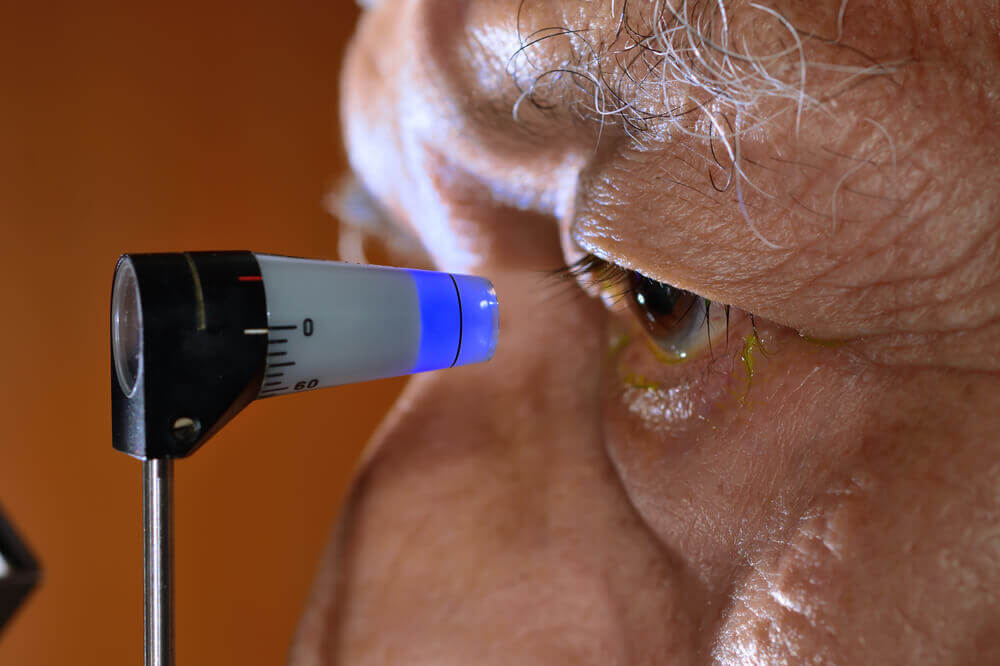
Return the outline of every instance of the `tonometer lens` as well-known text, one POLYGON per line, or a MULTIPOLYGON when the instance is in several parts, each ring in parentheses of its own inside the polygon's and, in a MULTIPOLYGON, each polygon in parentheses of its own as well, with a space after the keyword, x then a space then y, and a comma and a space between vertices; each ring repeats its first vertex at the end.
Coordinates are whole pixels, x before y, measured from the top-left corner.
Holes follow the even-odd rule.
POLYGON ((112 307, 112 339, 114 363, 118 380, 122 390, 126 395, 131 396, 134 392, 140 375, 142 352, 142 319, 137 278, 131 260, 123 259, 116 274, 113 290, 112 307))

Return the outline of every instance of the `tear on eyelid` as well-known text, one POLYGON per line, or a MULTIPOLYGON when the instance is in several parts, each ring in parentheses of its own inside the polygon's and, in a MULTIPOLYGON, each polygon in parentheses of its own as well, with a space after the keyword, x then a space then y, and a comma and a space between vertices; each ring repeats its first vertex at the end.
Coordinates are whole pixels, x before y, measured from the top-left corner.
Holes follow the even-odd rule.
POLYGON ((364 10, 369 10, 374 8, 378 5, 381 0, 356 0, 356 3, 364 10))

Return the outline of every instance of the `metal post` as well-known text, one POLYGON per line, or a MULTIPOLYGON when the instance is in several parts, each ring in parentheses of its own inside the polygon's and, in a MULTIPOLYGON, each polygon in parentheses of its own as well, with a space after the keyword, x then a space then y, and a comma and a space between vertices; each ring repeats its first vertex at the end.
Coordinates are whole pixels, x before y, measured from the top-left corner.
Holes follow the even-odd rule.
POLYGON ((145 666, 174 666, 173 585, 173 486, 172 481, 173 463, 171 459, 149 459, 142 462, 143 487, 144 587, 145 666))

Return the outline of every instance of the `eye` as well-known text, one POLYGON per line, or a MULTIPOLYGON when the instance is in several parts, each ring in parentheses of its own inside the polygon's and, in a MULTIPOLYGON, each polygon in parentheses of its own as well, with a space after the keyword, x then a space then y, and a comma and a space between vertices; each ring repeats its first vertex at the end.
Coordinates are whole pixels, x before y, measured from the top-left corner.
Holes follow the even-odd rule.
POLYGON ((687 359, 696 349, 703 333, 710 338, 712 303, 692 293, 655 281, 640 274, 630 271, 628 277, 630 287, 623 296, 654 344, 669 356, 679 361, 687 359))
POLYGON ((648 339, 650 347, 661 361, 672 363, 681 362, 711 351, 716 338, 720 343, 727 336, 730 319, 730 307, 713 303, 697 295, 589 255, 564 271, 581 281, 588 290, 597 293, 612 310, 625 310, 638 324, 648 339))

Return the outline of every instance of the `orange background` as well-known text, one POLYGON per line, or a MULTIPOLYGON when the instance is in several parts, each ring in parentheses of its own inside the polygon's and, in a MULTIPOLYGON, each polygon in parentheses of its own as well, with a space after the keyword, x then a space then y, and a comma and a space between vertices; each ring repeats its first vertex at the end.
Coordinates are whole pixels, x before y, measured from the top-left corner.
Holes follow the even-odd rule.
MULTIPOLYGON (((114 262, 121 252, 238 249, 335 259, 336 227, 320 202, 343 165, 336 124, 338 62, 358 11, 350 0, 259 0, 151 3, 117 0, 110 2, 16 3, 5 8, 0 26, 0 197, 0 299, 5 319, 0 331, 0 503, 43 561, 44 583, 0 637, 0 664, 141 664, 142 657, 140 468, 138 462, 113 451, 110 442, 108 330, 109 293, 114 262)), ((193 458, 177 463, 177 664, 282 664, 319 558, 360 448, 402 384, 397 380, 321 391, 252 405, 193 458)))

